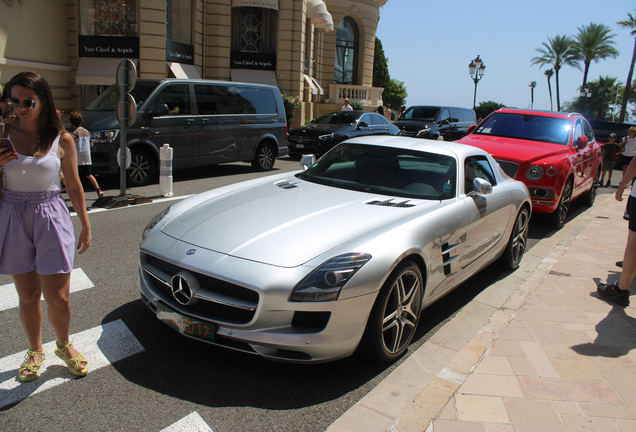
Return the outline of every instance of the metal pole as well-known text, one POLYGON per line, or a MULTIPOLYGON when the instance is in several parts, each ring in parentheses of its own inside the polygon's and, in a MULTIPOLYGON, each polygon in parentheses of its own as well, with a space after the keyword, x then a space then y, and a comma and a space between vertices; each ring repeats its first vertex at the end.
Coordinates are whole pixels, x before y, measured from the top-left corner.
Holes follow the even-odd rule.
POLYGON ((478 76, 476 72, 474 77, 473 78, 475 84, 474 95, 473 110, 475 109, 476 105, 476 94, 477 84, 479 80, 477 77, 478 76))
POLYGON ((127 102, 128 88, 128 64, 126 58, 122 58, 120 72, 122 74, 120 77, 121 86, 120 91, 120 104, 123 104, 121 112, 123 113, 122 119, 120 119, 120 170, 120 197, 126 197, 126 177, 127 155, 127 123, 129 116, 129 107, 127 102))

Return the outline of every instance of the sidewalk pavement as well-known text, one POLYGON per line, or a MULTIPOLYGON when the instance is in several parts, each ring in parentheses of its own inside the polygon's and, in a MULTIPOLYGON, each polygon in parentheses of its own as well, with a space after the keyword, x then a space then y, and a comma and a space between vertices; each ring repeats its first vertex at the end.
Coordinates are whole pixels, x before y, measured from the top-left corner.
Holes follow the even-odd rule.
POLYGON ((628 232, 627 222, 622 219, 628 194, 623 202, 617 202, 612 195, 599 195, 594 206, 569 221, 565 227, 542 240, 525 254, 519 269, 487 288, 368 394, 329 427, 326 432, 377 431, 404 432, 451 432, 636 431, 636 297, 632 297, 631 307, 623 308, 600 299, 596 292, 596 281, 615 281, 621 273, 614 262, 622 260, 628 232))

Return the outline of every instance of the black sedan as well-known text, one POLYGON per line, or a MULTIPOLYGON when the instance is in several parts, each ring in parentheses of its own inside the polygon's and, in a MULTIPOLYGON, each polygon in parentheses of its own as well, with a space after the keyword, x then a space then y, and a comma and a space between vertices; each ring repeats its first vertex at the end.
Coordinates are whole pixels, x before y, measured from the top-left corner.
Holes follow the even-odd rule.
POLYGON ((337 111, 327 113, 312 122, 308 125, 291 130, 287 139, 290 157, 299 157, 303 154, 314 154, 319 157, 340 142, 350 138, 372 135, 399 135, 401 131, 383 116, 379 114, 361 111, 337 111))

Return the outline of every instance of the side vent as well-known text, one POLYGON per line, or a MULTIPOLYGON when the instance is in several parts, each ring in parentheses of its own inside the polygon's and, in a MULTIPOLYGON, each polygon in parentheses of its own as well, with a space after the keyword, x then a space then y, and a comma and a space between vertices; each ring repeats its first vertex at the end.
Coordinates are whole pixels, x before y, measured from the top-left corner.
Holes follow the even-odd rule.
POLYGON ((451 264, 458 256, 451 256, 451 253, 456 249, 458 245, 449 245, 449 243, 444 243, 442 246, 442 254, 444 270, 444 274, 447 275, 451 274, 451 264))
POLYGON ((398 202, 393 199, 383 201, 377 200, 373 200, 366 203, 368 205, 382 206, 391 207, 395 207, 408 208, 416 206, 414 205, 416 204, 411 204, 410 205, 409 200, 398 202))
POLYGON ((275 183, 275 185, 283 189, 292 189, 298 187, 296 182, 293 183, 290 181, 285 180, 277 183, 275 183))

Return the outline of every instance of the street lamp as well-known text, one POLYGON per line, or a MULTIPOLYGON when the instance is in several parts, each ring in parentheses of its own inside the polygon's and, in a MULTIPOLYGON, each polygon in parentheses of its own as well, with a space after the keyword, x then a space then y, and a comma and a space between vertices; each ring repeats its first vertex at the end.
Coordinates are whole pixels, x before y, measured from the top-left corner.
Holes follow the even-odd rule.
POLYGON ((479 81, 483 76, 485 71, 485 66, 482 61, 478 55, 469 65, 469 73, 475 84, 474 96, 473 109, 474 111, 476 104, 476 93, 477 85, 479 81))
MULTIPOLYGON (((592 94, 592 90, 586 85, 586 86, 581 88, 579 93, 581 98, 590 98, 592 94)), ((587 99, 583 99, 582 102, 583 107, 586 111, 587 110, 587 106, 588 104, 587 99)))

